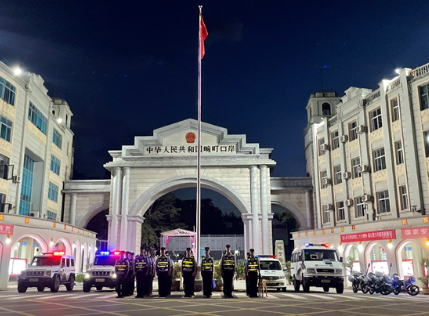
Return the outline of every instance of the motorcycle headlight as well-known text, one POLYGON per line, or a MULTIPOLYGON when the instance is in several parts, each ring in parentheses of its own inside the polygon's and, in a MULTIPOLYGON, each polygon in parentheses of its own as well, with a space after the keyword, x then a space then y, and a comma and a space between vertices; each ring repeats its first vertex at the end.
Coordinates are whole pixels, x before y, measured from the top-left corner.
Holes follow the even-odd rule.
POLYGON ((342 269, 335 269, 335 274, 342 274, 342 269))
POLYGON ((312 268, 307 268, 307 273, 316 273, 316 269, 312 268))
POLYGON ((90 278, 90 274, 88 273, 86 273, 84 277, 85 279, 89 279, 90 278))

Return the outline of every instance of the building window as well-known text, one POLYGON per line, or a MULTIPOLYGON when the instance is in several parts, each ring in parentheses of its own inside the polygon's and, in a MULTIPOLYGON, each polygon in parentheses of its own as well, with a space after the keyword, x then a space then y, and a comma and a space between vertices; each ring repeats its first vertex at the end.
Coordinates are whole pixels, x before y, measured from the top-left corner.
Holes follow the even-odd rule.
POLYGON ((40 131, 46 135, 47 118, 30 102, 28 117, 28 118, 40 131))
POLYGON ((349 123, 349 140, 350 142, 356 140, 358 138, 357 129, 357 123, 356 121, 352 121, 354 122, 349 123))
POLYGON ((386 169, 385 152, 384 148, 381 148, 373 151, 374 163, 374 172, 375 172, 386 169))
POLYGON ((332 140, 332 148, 333 150, 337 148, 339 148, 339 135, 338 130, 333 132, 332 132, 331 136, 332 140))
POLYGON ((355 213, 357 218, 362 217, 365 215, 364 208, 364 203, 362 199, 362 197, 357 197, 356 199, 355 197, 355 202, 356 208, 355 213))
POLYGON ((9 142, 11 142, 12 124, 13 123, 9 120, 0 115, 0 138, 1 138, 9 142))
POLYGON ((424 131, 423 134, 425 150, 425 156, 428 157, 429 157, 429 131, 424 131))
POLYGON ((370 112, 371 122, 371 131, 373 131, 377 130, 382 127, 382 121, 381 112, 381 108, 378 108, 370 112))
POLYGON ((13 106, 14 105, 15 95, 16 88, 12 85, 6 80, 4 78, 0 77, 0 98, 2 99, 9 104, 13 106))
POLYGON ((325 102, 325 103, 322 104, 322 112, 323 116, 330 116, 331 114, 331 106, 330 104, 325 102))
POLYGON ((378 213, 383 214, 381 213, 386 213, 390 212, 390 210, 389 195, 387 189, 386 191, 378 192, 377 194, 378 206, 379 208, 378 213))
POLYGON ((403 154, 402 141, 397 141, 395 142, 396 158, 396 164, 398 165, 404 163, 404 158, 403 154))
POLYGON ((408 201, 407 190, 406 186, 401 186, 399 187, 401 202, 401 210, 405 210, 408 209, 408 201))
POLYGON ((322 190, 323 189, 324 189, 328 187, 328 186, 326 183, 325 185, 323 180, 326 179, 327 179, 327 171, 325 170, 326 171, 321 171, 320 176, 322 185, 321 183, 322 190))
POLYGON ((0 178, 2 179, 6 179, 6 181, 9 177, 8 176, 8 172, 9 158, 1 154, 0 155, 0 178))
POLYGON ((320 156, 324 155, 326 151, 324 150, 322 150, 322 146, 325 142, 324 143, 324 138, 320 138, 322 139, 319 139, 319 156, 320 156))
POLYGON ((330 223, 331 220, 330 215, 330 210, 328 210, 328 205, 323 205, 322 208, 323 213, 323 217, 324 223, 330 223))
POLYGON ((392 117, 392 122, 399 120, 399 107, 398 100, 399 99, 395 98, 390 101, 390 102, 392 117))
POLYGON ((429 108, 429 95, 428 97, 429 84, 426 84, 426 85, 419 87, 420 100, 420 104, 421 110, 424 110, 429 108))
POLYGON ((61 149, 62 147, 62 136, 54 127, 53 132, 53 142, 57 147, 61 149))
POLYGON ((59 175, 60 173, 60 164, 61 164, 60 160, 53 155, 51 155, 51 166, 50 170, 56 174, 59 175))
POLYGON ((53 212, 49 211, 47 211, 47 219, 50 220, 54 220, 55 222, 57 215, 57 214, 53 212))
POLYGON ((344 202, 342 201, 336 203, 337 213, 337 217, 339 222, 340 221, 345 220, 345 217, 344 202))
POLYGON ((21 192, 19 211, 19 215, 29 215, 30 213, 32 193, 33 174, 34 166, 34 161, 29 157, 25 155, 24 160, 23 172, 21 192))
POLYGON ((360 157, 356 157, 351 160, 352 170, 352 177, 353 179, 362 177, 361 176, 361 173, 359 172, 360 162, 360 157))
POLYGON ((57 186, 51 182, 49 182, 49 186, 48 197, 49 199, 55 202, 58 202, 58 194, 59 190, 58 186, 57 186))
POLYGON ((341 165, 337 165, 335 167, 334 165, 334 170, 335 182, 333 183, 337 184, 341 184, 342 182, 341 165))
POLYGON ((4 213, 8 211, 8 210, 5 209, 6 197, 6 195, 1 193, 0 194, 0 213, 4 213))

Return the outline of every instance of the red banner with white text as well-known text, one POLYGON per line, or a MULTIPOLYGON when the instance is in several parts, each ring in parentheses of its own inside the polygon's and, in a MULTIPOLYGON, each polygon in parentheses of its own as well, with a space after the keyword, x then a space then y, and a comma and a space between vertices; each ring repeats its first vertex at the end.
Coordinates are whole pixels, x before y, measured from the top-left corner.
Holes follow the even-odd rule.
POLYGON ((341 241, 342 243, 353 242, 366 241, 381 240, 396 239, 396 231, 394 230, 384 230, 380 231, 376 231, 359 233, 341 235, 341 241))

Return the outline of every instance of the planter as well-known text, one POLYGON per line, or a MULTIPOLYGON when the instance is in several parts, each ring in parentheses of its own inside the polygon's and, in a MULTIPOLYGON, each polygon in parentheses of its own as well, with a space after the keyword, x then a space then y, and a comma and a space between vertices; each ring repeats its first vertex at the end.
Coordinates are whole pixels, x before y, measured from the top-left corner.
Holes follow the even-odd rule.
POLYGON ((179 291, 180 289, 180 281, 178 280, 176 280, 172 282, 171 291, 179 291))
POLYGON ((214 290, 217 291, 223 291, 223 285, 222 281, 220 281, 216 280, 216 286, 214 290))
POLYGON ((429 295, 429 287, 423 287, 423 289, 422 294, 425 295, 429 295))

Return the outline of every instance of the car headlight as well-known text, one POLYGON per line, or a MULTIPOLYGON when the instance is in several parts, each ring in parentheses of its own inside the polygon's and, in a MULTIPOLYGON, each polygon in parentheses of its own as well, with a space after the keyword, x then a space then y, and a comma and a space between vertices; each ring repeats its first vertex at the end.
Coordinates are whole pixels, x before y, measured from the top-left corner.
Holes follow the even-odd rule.
POLYGON ((116 279, 117 278, 117 274, 115 273, 113 273, 112 278, 116 279))
POLYGON ((335 269, 335 274, 342 274, 342 269, 335 269))
POLYGON ((90 274, 88 273, 86 273, 84 277, 85 279, 89 279, 90 278, 90 274))
POLYGON ((307 268, 307 273, 316 273, 316 269, 312 268, 307 268))

